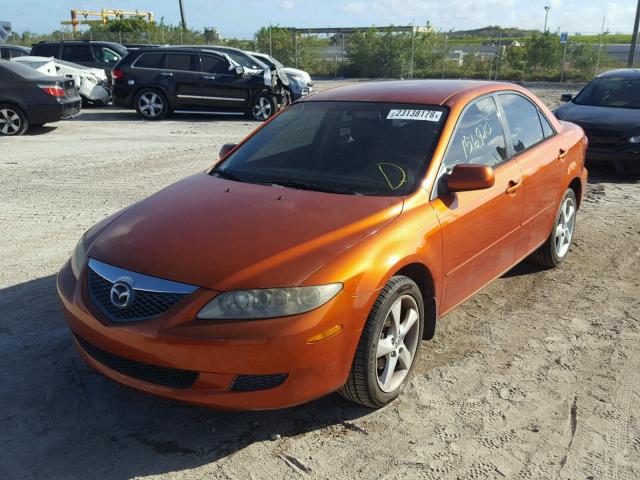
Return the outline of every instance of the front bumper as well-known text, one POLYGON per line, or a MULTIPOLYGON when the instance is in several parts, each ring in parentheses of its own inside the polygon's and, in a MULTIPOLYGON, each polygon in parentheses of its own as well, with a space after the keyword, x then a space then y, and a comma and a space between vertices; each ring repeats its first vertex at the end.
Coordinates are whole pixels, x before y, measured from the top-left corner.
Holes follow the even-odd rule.
POLYGON ((296 316, 264 320, 223 322, 195 320, 195 314, 217 293, 200 288, 166 312, 150 320, 136 323, 111 323, 87 300, 86 267, 77 282, 68 262, 57 276, 57 290, 65 318, 75 337, 75 345, 86 362, 102 374, 122 384, 153 394, 182 401, 223 409, 276 409, 300 404, 335 391, 346 381, 370 302, 341 292, 330 302, 311 312, 296 316), (171 387, 149 379, 154 377, 129 376, 107 357, 102 357, 100 352, 136 364, 197 373, 197 379, 187 388, 171 387), (283 383, 271 388, 238 392, 238 380, 244 381, 244 376, 265 376, 271 378, 280 375, 286 375, 283 383), (316 343, 307 343, 309 338, 336 325, 343 325, 341 332, 316 343))
POLYGON ((586 160, 587 164, 594 165, 610 166, 611 165, 615 166, 617 170, 640 172, 640 144, 630 144, 621 148, 609 148, 611 149, 588 147, 586 154, 586 160))

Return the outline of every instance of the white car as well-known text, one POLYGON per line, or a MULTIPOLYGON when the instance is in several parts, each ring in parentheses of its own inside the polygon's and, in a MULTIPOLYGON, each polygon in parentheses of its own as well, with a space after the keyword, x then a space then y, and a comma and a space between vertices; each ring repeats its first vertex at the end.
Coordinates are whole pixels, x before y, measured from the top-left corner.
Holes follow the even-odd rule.
POLYGON ((50 57, 26 56, 11 58, 11 61, 18 62, 37 70, 46 75, 57 76, 63 76, 74 79, 78 91, 83 100, 99 105, 105 105, 109 102, 111 97, 108 79, 104 70, 84 66, 50 57))
POLYGON ((309 74, 305 71, 296 68, 286 67, 276 59, 265 53, 251 52, 247 52, 252 56, 265 63, 273 69, 277 69, 281 70, 287 75, 289 82, 288 88, 294 101, 310 93, 313 88, 313 83, 309 74))

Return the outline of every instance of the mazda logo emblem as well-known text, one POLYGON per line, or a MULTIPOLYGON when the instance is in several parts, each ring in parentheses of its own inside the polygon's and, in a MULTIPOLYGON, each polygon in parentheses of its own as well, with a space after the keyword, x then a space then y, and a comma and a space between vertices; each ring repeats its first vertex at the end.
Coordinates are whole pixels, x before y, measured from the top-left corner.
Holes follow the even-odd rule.
POLYGON ((128 282, 121 281, 116 281, 113 285, 110 292, 110 298, 111 302, 115 307, 120 308, 126 308, 131 305, 134 299, 134 291, 128 282))

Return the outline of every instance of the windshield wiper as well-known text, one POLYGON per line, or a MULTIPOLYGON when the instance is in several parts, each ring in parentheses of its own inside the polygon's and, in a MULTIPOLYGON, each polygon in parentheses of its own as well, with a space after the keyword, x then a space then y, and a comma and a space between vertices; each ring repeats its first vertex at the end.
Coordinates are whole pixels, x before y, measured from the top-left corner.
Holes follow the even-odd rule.
POLYGON ((293 180, 278 180, 276 181, 264 182, 264 183, 276 186, 287 187, 302 190, 308 190, 331 193, 354 195, 363 195, 363 193, 351 190, 332 187, 327 186, 314 183, 305 182, 293 180))
POLYGON ((245 182, 244 180, 226 170, 215 168, 217 169, 212 169, 210 172, 211 175, 215 175, 217 177, 233 181, 241 182, 245 182))

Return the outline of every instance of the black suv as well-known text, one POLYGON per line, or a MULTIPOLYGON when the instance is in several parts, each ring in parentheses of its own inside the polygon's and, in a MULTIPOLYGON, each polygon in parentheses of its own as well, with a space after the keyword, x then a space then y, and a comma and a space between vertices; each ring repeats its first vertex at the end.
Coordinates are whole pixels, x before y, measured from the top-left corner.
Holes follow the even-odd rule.
POLYGON ((169 112, 182 113, 198 113, 228 115, 248 115, 261 122, 271 117, 283 103, 284 90, 273 71, 251 71, 238 64, 225 54, 202 48, 164 47, 137 50, 131 53, 118 63, 112 72, 114 104, 135 109, 144 118, 154 120, 163 119, 169 112))
POLYGON ((52 57, 74 63, 89 67, 104 69, 108 75, 115 64, 128 54, 128 50, 118 43, 97 41, 43 41, 32 46, 31 55, 35 56, 52 57))

